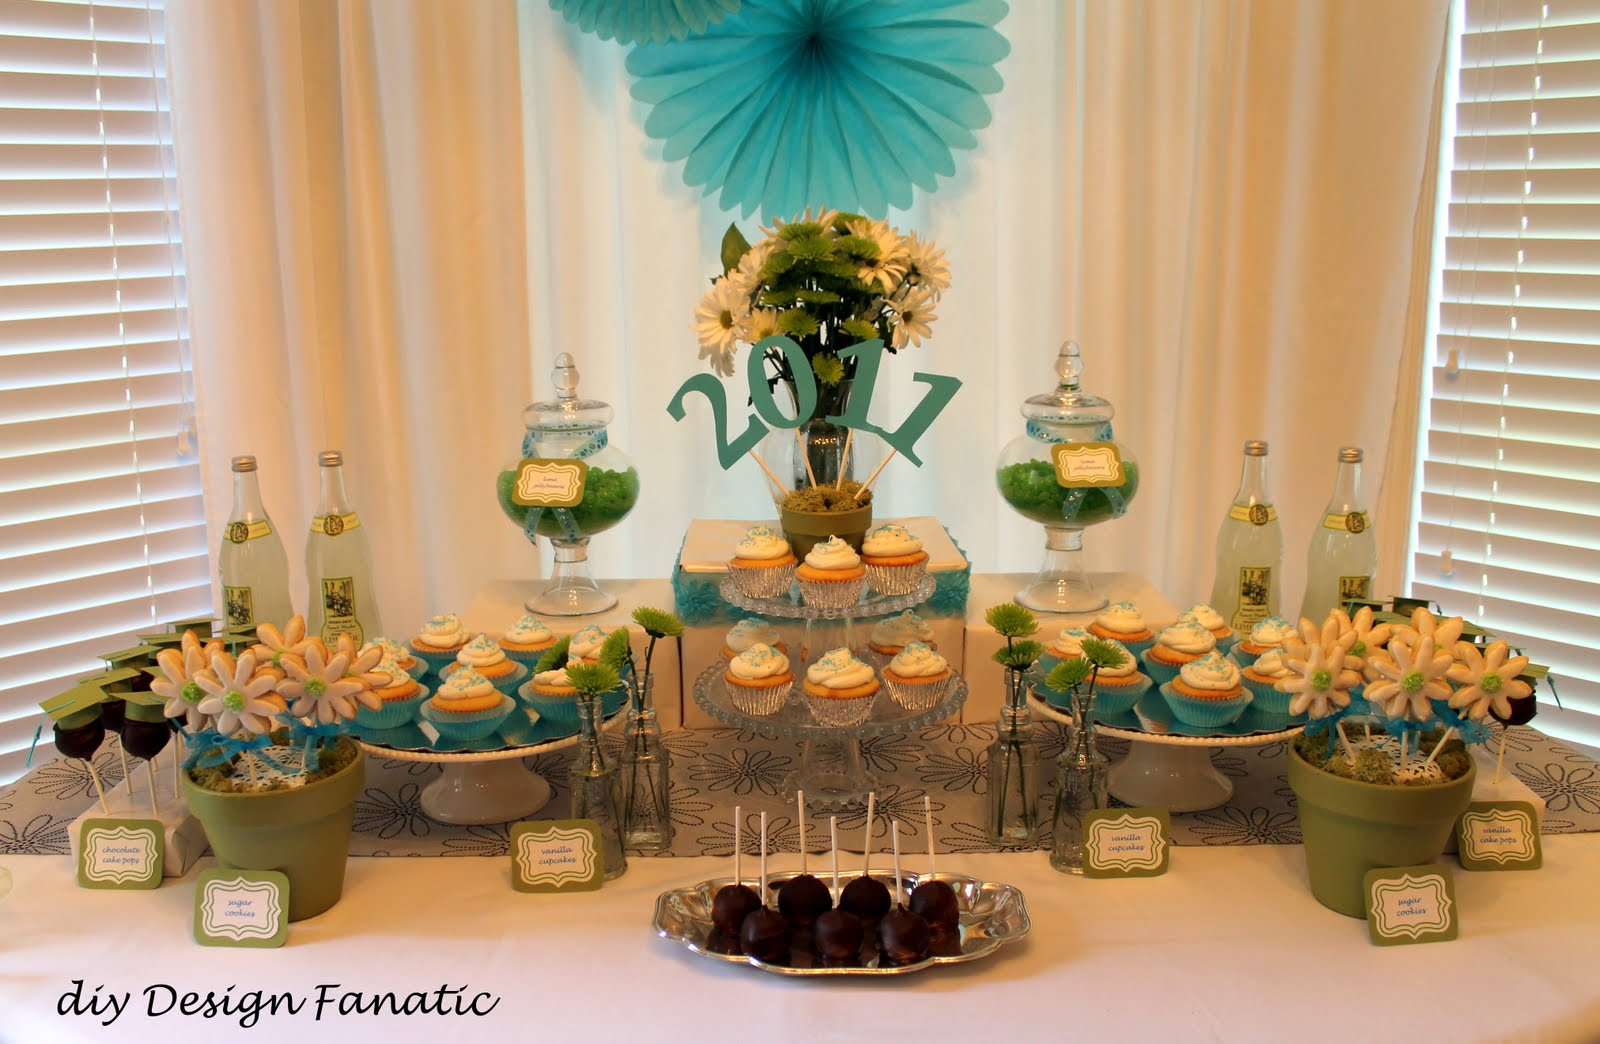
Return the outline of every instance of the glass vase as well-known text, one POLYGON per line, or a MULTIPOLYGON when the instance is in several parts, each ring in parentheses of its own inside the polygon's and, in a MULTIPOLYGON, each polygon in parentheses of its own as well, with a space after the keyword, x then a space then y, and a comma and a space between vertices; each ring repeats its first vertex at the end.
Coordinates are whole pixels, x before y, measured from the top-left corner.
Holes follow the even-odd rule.
POLYGON ((1031 848, 1037 845, 1041 825, 1040 804, 1041 783, 1040 748, 1030 712, 1022 699, 1023 673, 1006 669, 1007 704, 1000 713, 996 738, 989 751, 988 770, 989 805, 986 827, 987 839, 998 847, 1031 848))
POLYGON ((625 728, 620 758, 623 842, 626 848, 647 853, 666 851, 672 846, 673 834, 670 800, 670 754, 664 745, 661 727, 651 702, 651 684, 632 702, 625 728))
POLYGON ((1074 694, 1072 702, 1075 719, 1067 747, 1059 757, 1057 764, 1057 787, 1052 820, 1053 830, 1052 867, 1063 873, 1082 874, 1083 868, 1084 817, 1090 810, 1108 807, 1108 760, 1097 748, 1094 720, 1094 697, 1092 692, 1086 695, 1074 694))
POLYGON ((578 700, 580 727, 577 752, 570 774, 571 796, 571 818, 591 820, 597 825, 605 866, 604 876, 608 880, 621 876, 627 868, 622 836, 622 821, 619 812, 619 774, 617 766, 607 758, 599 739, 600 701, 598 697, 580 696, 578 700))

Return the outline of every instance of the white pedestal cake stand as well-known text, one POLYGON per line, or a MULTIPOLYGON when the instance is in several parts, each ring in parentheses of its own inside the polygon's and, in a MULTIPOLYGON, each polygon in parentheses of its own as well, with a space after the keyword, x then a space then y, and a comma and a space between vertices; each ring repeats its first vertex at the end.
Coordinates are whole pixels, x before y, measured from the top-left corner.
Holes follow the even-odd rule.
MULTIPOLYGON (((547 780, 523 764, 524 758, 574 746, 579 738, 577 733, 537 743, 481 752, 441 751, 395 748, 360 740, 360 746, 370 754, 394 760, 437 763, 443 767, 440 776, 424 788, 420 802, 422 810, 431 818, 442 823, 460 825, 496 824, 525 818, 541 810, 551 799, 552 789, 547 780)), ((602 730, 625 717, 626 704, 603 721, 602 730)))
MULTIPOLYGON (((1213 765, 1209 749, 1217 747, 1256 747, 1291 739, 1303 732, 1303 724, 1288 729, 1237 736, 1215 736, 1201 737, 1151 732, 1097 723, 1096 730, 1102 736, 1124 738, 1130 741, 1129 755, 1110 766, 1108 774, 1109 793, 1132 807, 1159 807, 1175 813, 1204 811, 1224 804, 1233 796, 1234 784, 1213 765)), ((1043 700, 1029 688, 1030 705, 1045 718, 1070 725, 1073 716, 1043 700)))

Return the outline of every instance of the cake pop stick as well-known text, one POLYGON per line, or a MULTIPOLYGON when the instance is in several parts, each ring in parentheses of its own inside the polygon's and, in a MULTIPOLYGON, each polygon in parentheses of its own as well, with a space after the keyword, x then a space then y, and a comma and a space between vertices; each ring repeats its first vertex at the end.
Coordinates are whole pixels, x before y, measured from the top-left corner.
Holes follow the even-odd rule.
POLYGON ((900 867, 900 849, 898 825, 898 821, 891 819, 891 829, 894 864, 895 890, 895 902, 897 906, 903 906, 904 902, 903 885, 900 867))
POLYGON ((146 764, 150 795, 150 803, 153 815, 158 821, 161 817, 156 792, 156 779, 152 761, 146 760, 146 764))
POLYGON ((870 877, 870 857, 872 853, 872 828, 875 812, 875 791, 870 791, 864 831, 864 842, 863 847, 864 851, 862 877, 870 877))
POLYGON ((849 457, 853 440, 854 428, 847 429, 846 441, 842 452, 841 459, 835 485, 836 490, 840 488, 848 467, 849 457))
POLYGON ((1336 721, 1335 725, 1340 743, 1346 756, 1353 766, 1356 760, 1355 753, 1346 734, 1343 729, 1343 725, 1342 721, 1336 721))
POLYGON ((98 772, 91 759, 85 757, 84 762, 93 782, 103 810, 106 814, 110 815, 110 810, 106 800, 105 790, 98 772))
POLYGON ((767 861, 767 813, 763 810, 760 821, 760 868, 759 889, 758 893, 764 906, 766 905, 768 890, 767 861))
POLYGON ((177 743, 175 738, 174 742, 169 745, 173 755, 174 796, 182 794, 181 781, 181 766, 183 759, 180 753, 181 744, 177 743))
POLYGON ((799 429, 793 429, 796 443, 805 465, 805 469, 811 486, 815 487, 817 483, 814 471, 803 438, 799 429))
POLYGON ((126 750, 119 737, 117 744, 117 748, 123 773, 123 778, 128 783, 130 803, 131 804, 133 785, 133 777, 131 773, 130 766, 126 750))
POLYGON ((1432 751, 1424 764, 1429 765, 1433 764, 1446 745, 1452 738, 1457 730, 1455 726, 1450 726, 1446 731, 1444 735, 1436 745, 1432 751))
POLYGON ((1497 785, 1500 783, 1504 758, 1506 749, 1508 734, 1508 727, 1502 729, 1502 734, 1496 761, 1496 769, 1494 779, 1494 784, 1497 785))
POLYGON ((800 869, 801 874, 807 874, 807 833, 805 813, 805 802, 803 790, 797 790, 797 804, 799 839, 800 869))
POLYGON ((830 816, 830 843, 832 867, 832 892, 836 905, 840 894, 840 889, 837 834, 837 816, 830 816))
POLYGON ((925 828, 927 835, 929 866, 929 878, 936 876, 936 864, 935 847, 933 831, 933 823, 931 813, 931 799, 930 795, 924 795, 925 828))

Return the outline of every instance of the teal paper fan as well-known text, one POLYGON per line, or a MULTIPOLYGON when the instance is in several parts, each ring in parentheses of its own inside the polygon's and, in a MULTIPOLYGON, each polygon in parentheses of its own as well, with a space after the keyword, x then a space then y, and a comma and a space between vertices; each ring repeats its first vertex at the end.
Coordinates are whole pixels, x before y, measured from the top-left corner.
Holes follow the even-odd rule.
POLYGON ((550 6, 585 32, 592 32, 604 39, 630 44, 652 41, 661 44, 702 32, 739 8, 741 0, 550 0, 550 6))
POLYGON ((1007 41, 994 27, 1007 11, 1005 0, 745 0, 738 11, 700 35, 660 44, 639 44, 627 58, 635 98, 651 106, 644 130, 664 143, 664 159, 685 160, 683 180, 709 194, 719 190, 722 208, 787 216, 815 203, 875 216, 910 206, 914 186, 929 192, 956 168, 952 151, 976 146, 976 131, 991 121, 985 95, 1000 91, 1003 82, 995 66, 1010 51, 1007 41))

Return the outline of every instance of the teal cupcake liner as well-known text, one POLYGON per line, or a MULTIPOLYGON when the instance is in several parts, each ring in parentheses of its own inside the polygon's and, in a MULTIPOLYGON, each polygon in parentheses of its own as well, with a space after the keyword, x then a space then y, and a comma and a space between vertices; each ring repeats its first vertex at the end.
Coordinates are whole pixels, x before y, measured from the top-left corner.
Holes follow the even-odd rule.
MULTIPOLYGON (((516 663, 514 670, 500 678, 487 678, 497 690, 508 696, 516 696, 519 688, 529 677, 533 671, 523 663, 516 663)), ((446 668, 440 675, 441 682, 459 668, 446 668)))
MULTIPOLYGON (((1154 684, 1151 678, 1141 672, 1134 683, 1121 686, 1097 686, 1095 694, 1095 718, 1099 720, 1125 714, 1131 711, 1140 699, 1154 684)), ((1034 680, 1033 687, 1038 696, 1053 707, 1070 713, 1073 709, 1070 693, 1049 688, 1044 684, 1042 675, 1034 680)), ((1044 665, 1041 658, 1040 667, 1044 665)))
MULTIPOLYGON (((1114 638, 1129 650, 1130 654, 1137 658, 1156 644, 1156 638, 1153 633, 1151 638, 1139 641, 1130 641, 1119 638, 1114 638)), ((1090 631, 1091 635, 1095 637, 1102 637, 1090 631)))
POLYGON ((423 667, 423 673, 419 675, 414 667, 412 677, 419 680, 430 673, 436 676, 445 667, 454 662, 459 648, 447 650, 435 651, 424 648, 412 642, 407 644, 408 651, 422 663, 418 666, 423 667))
POLYGON ((508 658, 531 669, 536 666, 540 659, 557 643, 553 641, 548 645, 540 650, 527 651, 508 649, 501 646, 502 650, 508 658))
POLYGON ((516 691, 517 696, 523 703, 537 711, 542 719, 553 725, 576 729, 580 723, 577 695, 563 696, 552 696, 533 691, 531 681, 523 684, 516 691))
POLYGON ((380 709, 372 710, 363 706, 359 708, 355 720, 358 726, 369 729, 378 730, 397 728, 410 724, 416 719, 419 707, 430 697, 430 688, 419 683, 417 692, 413 696, 403 699, 384 701, 380 709))
POLYGON ((1139 659, 1144 668, 1143 673, 1150 677, 1158 686, 1168 683, 1176 679, 1181 671, 1181 666, 1169 666, 1154 659, 1150 654, 1151 650, 1147 649, 1139 655, 1139 659))
POLYGON ((432 724, 441 737, 455 741, 472 741, 486 738, 496 732, 516 708, 516 702, 503 694, 500 703, 494 707, 482 711, 466 713, 439 712, 429 703, 423 703, 419 712, 422 719, 432 724))
POLYGON ((1267 650, 1257 653, 1247 651, 1244 647, 1245 642, 1241 641, 1237 642, 1228 650, 1227 655, 1243 668, 1252 666, 1267 650))
POLYGON ((1232 649, 1242 641, 1242 636, 1236 631, 1234 631, 1224 638, 1218 638, 1216 641, 1216 648, 1219 653, 1226 656, 1232 649))
POLYGON ((1290 716, 1290 704, 1294 695, 1278 691, 1271 682, 1264 683, 1256 681, 1247 675, 1241 677, 1242 684, 1254 696, 1253 709, 1263 713, 1282 717, 1287 720, 1290 716))
POLYGON ((1206 700, 1194 699, 1176 691, 1169 682, 1160 684, 1159 690, 1176 719, 1186 725, 1197 728, 1215 728, 1228 725, 1238 720, 1252 703, 1253 696, 1247 689, 1236 697, 1224 700, 1206 700))

